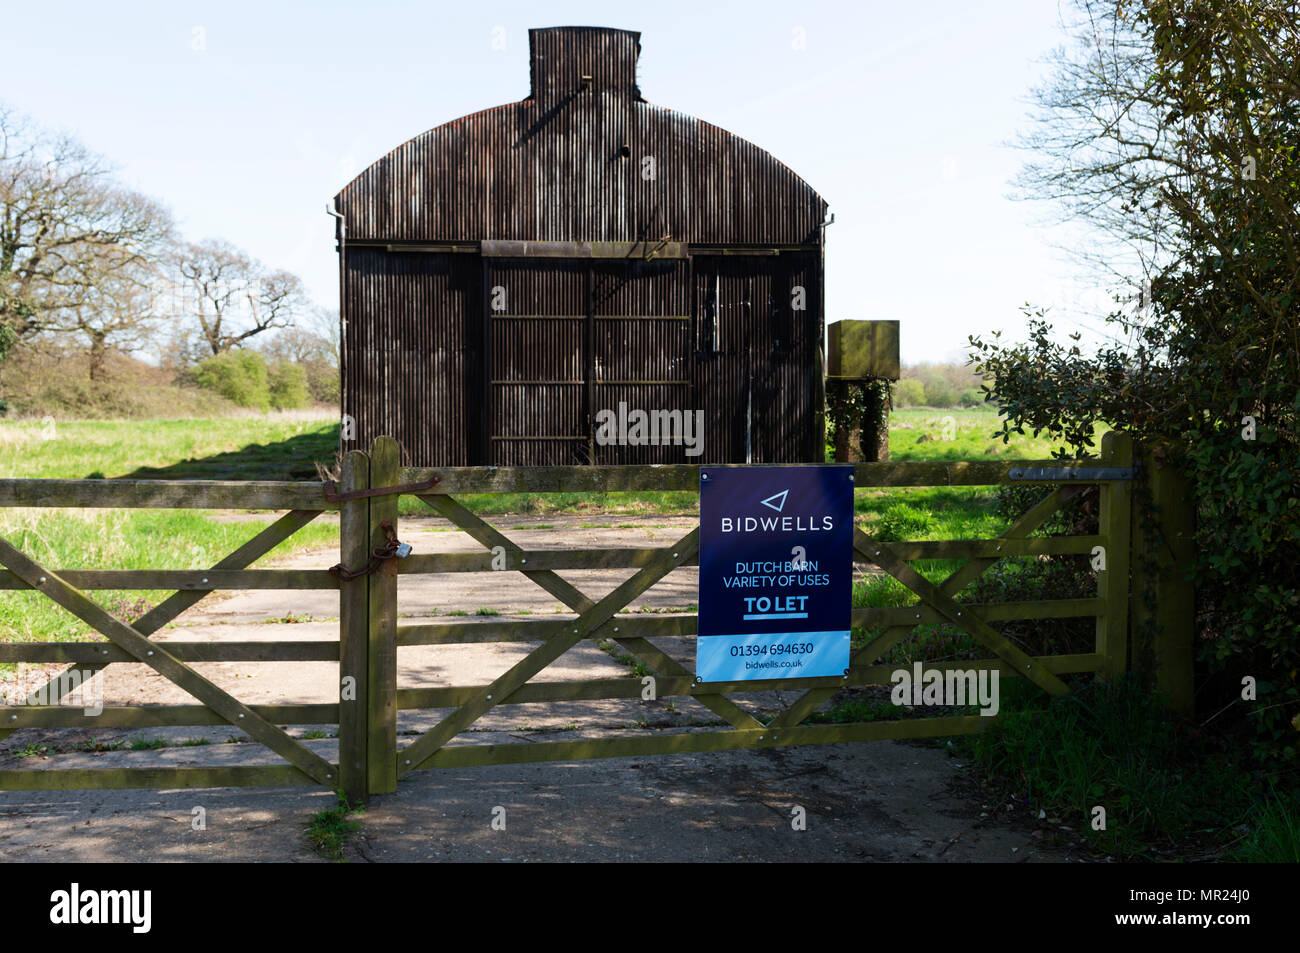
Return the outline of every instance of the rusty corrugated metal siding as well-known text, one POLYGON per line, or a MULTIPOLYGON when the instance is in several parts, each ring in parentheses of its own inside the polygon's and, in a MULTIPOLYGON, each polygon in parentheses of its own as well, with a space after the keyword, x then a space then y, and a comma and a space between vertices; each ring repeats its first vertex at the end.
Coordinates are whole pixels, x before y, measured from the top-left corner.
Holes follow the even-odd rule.
POLYGON ((705 410, 705 453, 691 462, 820 460, 821 306, 821 228, 827 204, 800 178, 759 147, 697 119, 643 102, 636 81, 639 33, 596 28, 530 30, 532 93, 528 99, 448 122, 405 143, 358 176, 335 199, 347 225, 342 250, 344 341, 343 411, 356 417, 358 447, 380 432, 396 435, 413 465, 682 462, 683 446, 599 446, 594 439, 594 414, 604 408, 705 410), (628 259, 606 258, 600 245, 503 254, 567 254, 575 257, 510 258, 480 242, 641 242, 628 259), (805 287, 806 309, 791 308, 793 285, 805 287))
POLYGON ((396 437, 413 460, 436 460, 445 465, 471 465, 482 452, 470 422, 477 417, 478 398, 481 277, 477 263, 468 256, 440 254, 389 254, 377 249, 349 248, 345 260, 343 314, 358 316, 344 322, 342 338, 345 410, 357 423, 355 446, 366 448, 375 437, 386 434, 396 437))

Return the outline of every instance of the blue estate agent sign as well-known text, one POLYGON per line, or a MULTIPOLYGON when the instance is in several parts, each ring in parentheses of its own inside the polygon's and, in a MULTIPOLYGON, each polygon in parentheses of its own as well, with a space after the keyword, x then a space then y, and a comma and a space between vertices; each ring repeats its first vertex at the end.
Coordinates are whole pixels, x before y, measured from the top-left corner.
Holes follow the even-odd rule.
POLYGON ((703 682, 841 676, 849 669, 852 565, 853 466, 702 467, 700 489, 699 619, 696 676, 703 682))

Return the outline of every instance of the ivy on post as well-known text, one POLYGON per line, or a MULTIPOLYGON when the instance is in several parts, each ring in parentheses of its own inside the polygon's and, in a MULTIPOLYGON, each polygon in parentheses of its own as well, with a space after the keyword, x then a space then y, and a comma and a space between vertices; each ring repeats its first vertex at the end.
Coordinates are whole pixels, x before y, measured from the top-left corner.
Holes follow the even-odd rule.
POLYGON ((889 459, 888 438, 888 424, 891 401, 891 389, 889 380, 857 380, 832 378, 827 381, 827 415, 834 458, 837 462, 883 462, 889 459))

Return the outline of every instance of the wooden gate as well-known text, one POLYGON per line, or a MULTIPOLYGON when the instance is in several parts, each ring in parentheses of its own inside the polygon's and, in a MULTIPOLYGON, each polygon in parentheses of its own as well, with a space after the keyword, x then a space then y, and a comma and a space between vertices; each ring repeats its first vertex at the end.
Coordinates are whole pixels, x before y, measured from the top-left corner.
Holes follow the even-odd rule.
POLYGON ((359 797, 395 791, 398 778, 423 769, 951 735, 978 731, 993 719, 979 715, 904 718, 841 724, 806 724, 807 718, 844 686, 889 685, 896 666, 878 664, 917 625, 946 622, 988 649, 987 658, 931 665, 1025 679, 1052 695, 1068 691, 1061 675, 1093 672, 1110 680, 1127 670, 1132 449, 1127 435, 1107 434, 1100 461, 873 463, 856 465, 857 488, 993 485, 1020 482, 1057 485, 997 538, 886 543, 855 530, 855 560, 878 567, 919 597, 915 606, 852 609, 852 626, 876 635, 856 648, 847 675, 762 682, 704 683, 651 639, 695 637, 695 613, 631 615, 619 612, 675 569, 697 564, 698 526, 666 548, 527 549, 470 511, 456 496, 468 494, 698 490, 698 466, 401 468, 397 442, 381 436, 368 454, 354 450, 343 459, 342 503, 329 500, 321 484, 0 480, 0 506, 60 506, 288 509, 288 514, 207 571, 50 570, 0 539, 0 589, 37 589, 106 636, 110 643, 0 643, 0 661, 59 661, 97 670, 115 662, 141 661, 197 698, 202 705, 105 708, 95 719, 60 704, 6 707, 1 733, 32 726, 122 727, 232 724, 283 757, 285 766, 95 770, 0 770, 0 789, 319 784, 359 797), (609 640, 651 672, 654 698, 690 697, 725 721, 724 730, 659 731, 641 736, 497 745, 450 743, 495 707, 598 699, 641 699, 648 683, 642 676, 541 682, 534 678, 567 651, 587 639, 609 640), (339 589, 340 640, 286 643, 156 642, 150 636, 213 589, 339 589), (570 610, 565 616, 541 620, 398 624, 397 593, 403 575, 484 571, 539 586, 570 610), (958 594, 1003 557, 1095 553, 1098 546, 1106 553, 1094 597, 980 605, 958 594), (188 662, 339 660, 340 695, 332 704, 246 706, 193 670, 188 662), (399 687, 399 646, 529 642, 533 649, 490 683, 416 689, 399 687), (342 575, 325 570, 248 570, 248 565, 327 509, 340 509, 342 575), (482 552, 396 555, 398 494, 422 487, 414 495, 481 544, 482 552), (1089 653, 1031 656, 992 626, 1002 620, 1094 617, 1096 642, 1089 653), (1032 536, 1070 496, 1089 483, 1100 487, 1100 531, 1090 536, 1032 536), (81 590, 175 588, 176 594, 130 625, 112 617, 81 590), (338 724, 338 763, 330 763, 276 725, 338 724), (573 569, 629 570, 630 575, 605 596, 594 599, 558 573, 573 569), (769 720, 744 707, 737 697, 774 687, 800 692, 796 700, 769 720), (433 728, 410 740, 397 734, 398 711, 446 710, 433 728), (911 563, 921 559, 967 560, 941 583, 930 583, 911 563))
MULTIPOLYGON (((369 464, 372 487, 407 485, 438 478, 437 488, 418 497, 482 545, 481 553, 415 555, 389 563, 392 571, 371 576, 369 750, 352 756, 368 765, 367 793, 392 792, 399 778, 422 769, 952 735, 981 730, 991 719, 972 715, 831 724, 803 723, 844 686, 887 685, 896 667, 875 663, 919 624, 947 621, 988 648, 989 658, 938 665, 1027 679, 1052 695, 1068 691, 1061 675, 1092 672, 1111 679, 1127 669, 1127 644, 1132 452, 1129 437, 1115 433, 1104 440, 1102 461, 903 463, 859 464, 854 478, 858 488, 993 485, 1018 481, 1059 484, 996 539, 885 543, 856 530, 854 559, 882 568, 920 598, 914 607, 853 609, 853 627, 884 626, 875 638, 855 651, 849 672, 842 677, 789 679, 773 683, 698 683, 690 670, 650 640, 695 637, 697 615, 627 615, 619 612, 675 569, 697 564, 698 526, 667 547, 557 550, 524 548, 455 499, 461 494, 699 490, 697 466, 412 469, 397 467, 397 447, 391 441, 377 441, 369 464), (451 743, 487 713, 501 706, 644 697, 644 677, 538 682, 535 677, 567 651, 586 639, 609 640, 651 672, 655 698, 690 697, 728 723, 724 730, 659 731, 645 736, 512 744, 451 743), (397 624, 397 592, 403 575, 488 571, 523 577, 557 598, 573 615, 547 620, 397 624), (1107 560, 1094 597, 990 605, 958 601, 957 594, 1003 557, 1093 553, 1102 546, 1107 560), (409 690, 398 688, 397 647, 522 641, 535 647, 490 683, 409 690), (1093 616, 1096 627, 1094 651, 1080 654, 1031 657, 990 625, 996 621, 1093 616), (1100 486, 1100 531, 1097 535, 1031 537, 1083 484, 1100 486), (601 599, 592 597, 559 575, 560 570, 630 569, 630 576, 601 599), (774 718, 762 720, 731 697, 773 687, 800 691, 799 697, 774 718), (446 715, 413 741, 398 740, 397 712, 441 708, 446 715), (936 586, 910 565, 916 560, 965 558, 968 562, 936 586)), ((370 504, 383 520, 397 517, 393 497, 377 497, 370 504)))
POLYGON ((41 565, 0 538, 0 590, 36 590, 108 638, 108 642, 0 642, 0 662, 69 662, 83 675, 96 673, 117 662, 142 662, 201 702, 197 705, 108 707, 95 716, 59 703, 70 683, 57 679, 33 692, 22 705, 2 708, 0 738, 25 727, 147 727, 231 724, 285 759, 285 765, 154 769, 0 770, 0 789, 207 787, 234 785, 318 784, 333 788, 339 785, 338 768, 277 726, 338 723, 339 705, 245 705, 193 669, 190 663, 220 661, 326 661, 339 658, 338 642, 159 642, 151 637, 210 592, 229 589, 314 589, 339 587, 338 581, 325 570, 251 570, 246 568, 333 505, 324 499, 320 484, 270 482, 51 480, 0 480, 0 507, 234 509, 288 509, 288 513, 207 570, 64 570, 41 565), (83 590, 175 589, 175 594, 129 624, 91 600, 83 590))

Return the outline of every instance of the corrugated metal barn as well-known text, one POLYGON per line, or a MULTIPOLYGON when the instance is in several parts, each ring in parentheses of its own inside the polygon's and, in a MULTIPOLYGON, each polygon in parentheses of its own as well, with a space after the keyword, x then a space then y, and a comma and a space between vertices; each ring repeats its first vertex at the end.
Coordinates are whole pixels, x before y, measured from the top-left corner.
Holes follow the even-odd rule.
POLYGON ((530 30, 531 92, 527 99, 448 122, 408 141, 368 168, 337 195, 341 284, 343 410, 356 424, 343 449, 365 446, 381 433, 398 438, 408 465, 802 462, 823 460, 823 225, 828 205, 805 182, 765 151, 704 121, 643 101, 636 81, 640 33, 605 28, 567 27, 530 30), (609 444, 600 431, 601 410, 617 412, 703 411, 703 452, 692 456, 682 441, 643 445, 609 444))

